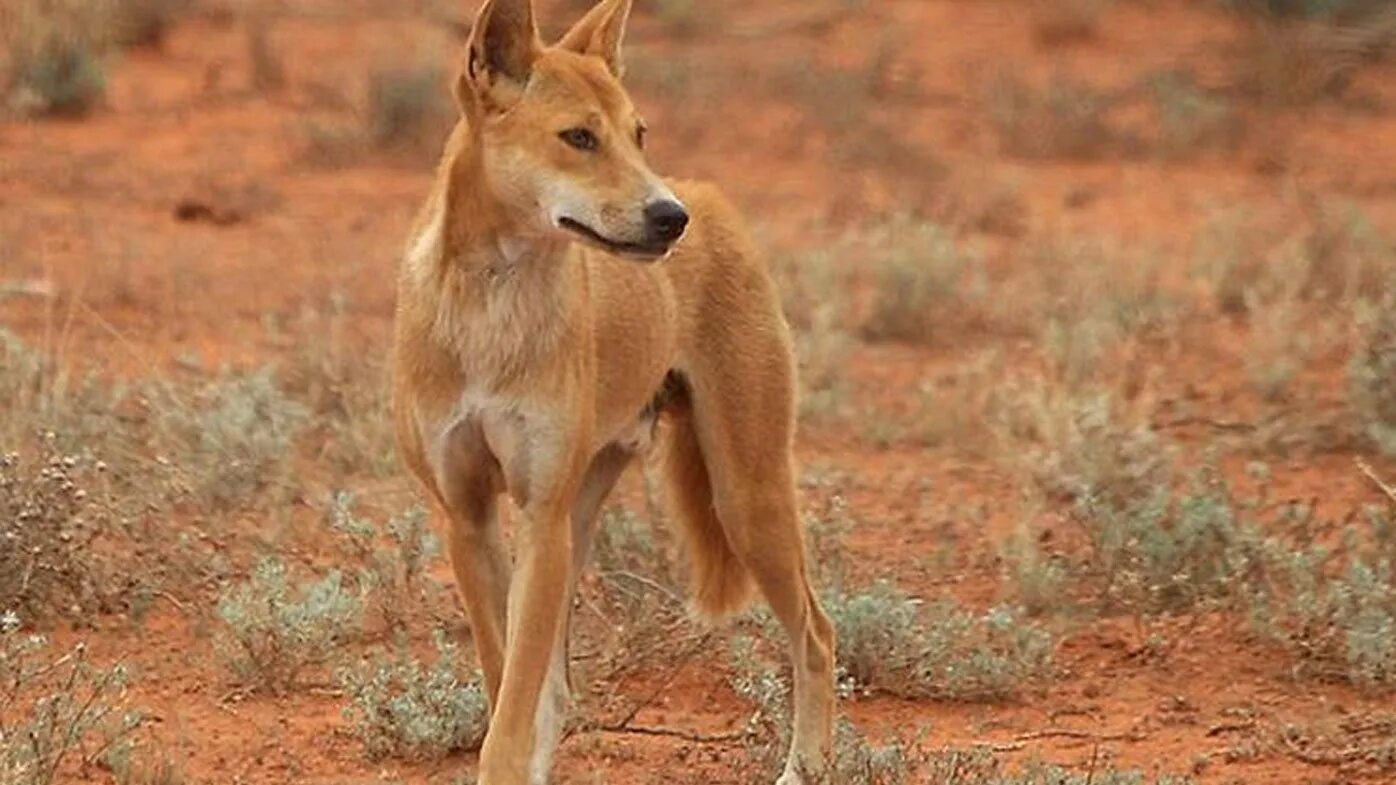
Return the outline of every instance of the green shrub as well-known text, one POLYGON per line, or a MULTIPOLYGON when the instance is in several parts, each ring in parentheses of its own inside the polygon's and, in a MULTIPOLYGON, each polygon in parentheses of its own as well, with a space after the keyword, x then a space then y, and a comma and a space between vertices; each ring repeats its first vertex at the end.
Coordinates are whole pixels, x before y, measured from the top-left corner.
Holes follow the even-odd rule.
POLYGON ((1252 581, 1245 586, 1251 625, 1261 633, 1285 646, 1299 660, 1300 670, 1321 676, 1337 676, 1363 686, 1388 688, 1396 684, 1396 521, 1386 511, 1370 508, 1360 526, 1347 531, 1342 548, 1294 547, 1274 538, 1266 543, 1264 581, 1252 581))
POLYGON ((408 650, 400 649, 391 657, 380 655, 355 667, 341 668, 337 678, 351 701, 344 711, 370 758, 396 757, 412 759, 435 759, 457 751, 478 749, 484 737, 489 715, 486 697, 480 681, 463 677, 458 670, 459 652, 439 630, 436 636, 438 657, 434 663, 424 664, 414 659, 408 650))
POLYGON ((885 692, 907 697, 965 700, 995 700, 1007 697, 1049 677, 1054 643, 1048 632, 1024 620, 1010 608, 996 608, 982 615, 967 611, 949 600, 926 606, 886 582, 878 582, 865 592, 837 593, 825 597, 825 607, 837 631, 839 667, 846 686, 854 690, 885 692))
POLYGON ((297 590, 289 583, 286 568, 279 560, 268 558, 258 564, 247 581, 225 591, 218 602, 218 614, 224 625, 216 645, 220 655, 240 685, 246 688, 281 693, 294 684, 305 668, 322 663, 331 656, 339 645, 357 635, 361 627, 363 613, 362 599, 345 591, 340 572, 332 572, 322 579, 297 590))

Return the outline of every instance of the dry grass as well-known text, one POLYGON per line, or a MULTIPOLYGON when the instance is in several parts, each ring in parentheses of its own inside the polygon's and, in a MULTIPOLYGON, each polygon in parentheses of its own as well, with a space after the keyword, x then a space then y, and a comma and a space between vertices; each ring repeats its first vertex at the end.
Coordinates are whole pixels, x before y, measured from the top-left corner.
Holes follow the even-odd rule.
POLYGON ((840 419, 846 414, 849 392, 845 366, 856 342, 848 327, 852 305, 844 294, 850 283, 847 263, 848 249, 839 244, 801 254, 782 254, 775 257, 772 266, 782 298, 783 311, 793 330, 797 364, 800 376, 800 417, 807 422, 826 422, 840 419))
POLYGON ((960 319, 961 323, 970 309, 969 301, 984 296, 982 262, 974 250, 965 246, 939 225, 910 218, 897 218, 882 226, 869 240, 877 255, 874 269, 877 276, 872 306, 862 325, 862 334, 870 340, 927 343, 937 340, 942 329, 960 319))

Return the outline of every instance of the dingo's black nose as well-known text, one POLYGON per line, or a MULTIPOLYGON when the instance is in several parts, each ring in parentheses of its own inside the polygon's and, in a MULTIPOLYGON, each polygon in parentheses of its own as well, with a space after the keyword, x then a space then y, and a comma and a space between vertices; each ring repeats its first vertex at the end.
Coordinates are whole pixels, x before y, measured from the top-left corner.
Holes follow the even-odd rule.
POLYGON ((681 237, 689 221, 689 216, 683 205, 675 201, 667 199, 650 203, 644 210, 647 233, 654 239, 665 242, 671 242, 681 237))

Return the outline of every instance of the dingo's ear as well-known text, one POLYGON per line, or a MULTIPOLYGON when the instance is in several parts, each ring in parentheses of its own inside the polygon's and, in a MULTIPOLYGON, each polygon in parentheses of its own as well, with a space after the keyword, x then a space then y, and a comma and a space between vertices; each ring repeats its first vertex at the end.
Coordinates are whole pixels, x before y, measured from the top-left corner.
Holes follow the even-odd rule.
POLYGON ((562 37, 558 44, 559 48, 602 58, 617 78, 622 77, 624 69, 621 54, 621 44, 632 5, 632 0, 602 0, 562 37))
POLYGON ((517 100, 526 84, 534 63, 542 50, 534 19, 531 0, 486 0, 481 7, 470 35, 461 74, 456 87, 458 99, 464 107, 472 95, 478 98, 486 109, 505 110, 517 100))

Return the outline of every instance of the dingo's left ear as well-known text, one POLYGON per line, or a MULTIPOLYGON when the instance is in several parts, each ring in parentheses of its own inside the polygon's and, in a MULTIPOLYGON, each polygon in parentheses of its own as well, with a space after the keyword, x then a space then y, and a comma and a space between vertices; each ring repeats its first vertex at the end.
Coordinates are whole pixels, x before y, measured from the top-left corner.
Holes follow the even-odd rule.
POLYGON ((462 70, 457 86, 457 97, 464 107, 471 93, 479 97, 487 107, 497 109, 509 107, 522 93, 542 48, 533 15, 532 0, 486 0, 481 7, 470 35, 462 70))
POLYGON ((560 48, 583 54, 598 56, 603 59, 617 79, 623 75, 624 70, 621 54, 621 44, 632 5, 632 0, 602 0, 564 35, 556 45, 560 48))

